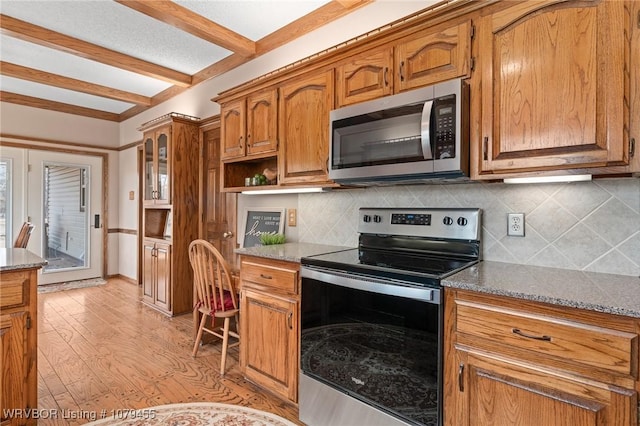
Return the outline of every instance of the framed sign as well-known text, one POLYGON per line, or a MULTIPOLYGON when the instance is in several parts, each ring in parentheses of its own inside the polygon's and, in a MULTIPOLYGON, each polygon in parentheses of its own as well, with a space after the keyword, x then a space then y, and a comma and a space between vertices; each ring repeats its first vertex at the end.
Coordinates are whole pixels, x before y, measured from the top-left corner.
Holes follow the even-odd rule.
POLYGON ((241 223, 241 232, 238 239, 241 247, 253 247, 261 244, 260 237, 263 234, 272 234, 283 233, 284 229, 285 208, 247 208, 244 212, 243 219, 241 223))

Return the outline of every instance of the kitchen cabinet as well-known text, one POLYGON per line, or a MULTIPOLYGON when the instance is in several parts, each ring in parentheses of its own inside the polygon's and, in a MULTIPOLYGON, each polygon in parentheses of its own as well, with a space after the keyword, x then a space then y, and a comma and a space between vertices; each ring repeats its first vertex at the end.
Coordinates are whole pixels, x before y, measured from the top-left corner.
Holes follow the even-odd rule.
POLYGON ((245 98, 238 99, 230 101, 221 107, 221 120, 222 160, 226 159, 253 155, 271 152, 275 154, 277 150, 277 89, 269 89, 252 93, 245 98))
POLYGON ((143 278, 142 289, 143 293, 142 297, 144 302, 168 312, 171 312, 171 297, 170 293, 171 273, 171 245, 166 243, 156 242, 145 240, 143 247, 143 278))
MULTIPOLYGON (((583 2, 579 1, 555 2, 520 2, 496 10, 477 19, 477 71, 472 82, 471 139, 476 148, 472 150, 472 177, 478 179, 494 179, 518 174, 557 171, 569 172, 573 169, 588 169, 597 174, 599 168, 629 165, 629 137, 624 130, 629 128, 628 90, 629 48, 630 25, 633 20, 629 15, 630 2, 616 1, 583 2)), ((619 167, 618 172, 627 170, 619 167)))
POLYGON ((22 425, 27 424, 34 425, 38 422, 35 417, 28 418, 26 414, 9 416, 7 410, 14 409, 18 410, 37 409, 38 396, 37 379, 37 298, 38 266, 21 269, 2 271, 0 275, 0 355, 2 370, 0 377, 0 411, 0 424, 5 425, 22 425))
POLYGON ((471 21, 466 21, 454 26, 431 28, 404 38, 394 45, 365 51, 336 66, 336 97, 337 107, 340 107, 436 83, 445 80, 469 76, 471 57, 471 21))
POLYGON ((290 402, 297 403, 298 394, 299 350, 299 305, 300 301, 299 290, 300 284, 299 263, 247 256, 241 256, 240 265, 241 299, 241 321, 240 364, 243 375, 248 379, 290 402))
POLYGON ((333 109, 334 89, 334 77, 333 70, 308 74, 300 78, 282 84, 279 89, 279 123, 278 128, 280 144, 278 155, 278 168, 280 184, 314 184, 331 183, 328 179, 329 130, 329 112, 333 109))
POLYGON ((144 170, 142 174, 143 178, 143 186, 144 190, 143 195, 144 204, 170 204, 170 181, 169 177, 170 157, 171 156, 169 143, 170 135, 170 126, 163 126, 163 127, 144 133, 143 140, 144 170))
MULTIPOLYGON (((148 139, 160 140, 157 135, 166 135, 166 141, 160 147, 166 146, 165 166, 163 181, 167 189, 158 192, 167 196, 153 198, 153 202, 143 201, 140 212, 141 237, 139 244, 141 266, 138 280, 142 285, 141 302, 169 316, 192 311, 193 294, 192 271, 188 256, 188 247, 191 241, 198 238, 198 222, 199 202, 199 140, 199 120, 193 117, 172 113, 142 125, 140 130, 144 131, 142 161, 142 185, 146 185, 148 160, 146 144, 148 139)), ((158 149, 157 156, 162 157, 162 152, 158 149)))
POLYGON ((487 295, 461 290, 445 289, 445 320, 444 425, 565 425, 569 424, 592 425, 637 425, 638 393, 638 336, 640 325, 635 319, 571 308, 566 308, 492 295, 487 295))

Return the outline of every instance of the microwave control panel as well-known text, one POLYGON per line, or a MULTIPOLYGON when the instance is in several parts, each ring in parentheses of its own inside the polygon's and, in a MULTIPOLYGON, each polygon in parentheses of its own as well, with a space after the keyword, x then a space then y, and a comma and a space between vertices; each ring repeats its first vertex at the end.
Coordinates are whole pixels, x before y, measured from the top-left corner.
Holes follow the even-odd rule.
POLYGON ((456 158, 456 112, 455 95, 437 98, 434 103, 435 136, 434 149, 434 158, 439 159, 456 158))

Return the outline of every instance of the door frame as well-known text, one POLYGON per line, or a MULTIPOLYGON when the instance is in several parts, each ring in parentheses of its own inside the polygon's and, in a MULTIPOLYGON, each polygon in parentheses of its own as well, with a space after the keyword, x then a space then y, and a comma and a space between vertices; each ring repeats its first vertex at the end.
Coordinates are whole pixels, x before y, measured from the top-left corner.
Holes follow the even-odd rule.
POLYGON ((82 155, 102 158, 102 176, 100 176, 102 191, 102 210, 101 214, 102 218, 102 236, 103 240, 102 247, 102 269, 101 274, 102 278, 106 278, 108 269, 108 235, 109 231, 108 226, 108 183, 109 154, 105 152, 93 151, 79 149, 75 149, 70 147, 62 148, 27 143, 13 142, 2 140, 2 145, 8 147, 12 147, 30 150, 46 151, 74 155, 82 155))

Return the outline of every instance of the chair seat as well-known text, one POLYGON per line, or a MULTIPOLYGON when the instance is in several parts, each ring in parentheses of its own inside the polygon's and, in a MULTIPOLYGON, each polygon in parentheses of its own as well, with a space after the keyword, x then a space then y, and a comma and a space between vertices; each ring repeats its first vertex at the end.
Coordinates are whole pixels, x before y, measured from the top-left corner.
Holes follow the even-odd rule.
POLYGON ((216 301, 212 296, 210 303, 213 309, 210 310, 210 311, 204 308, 204 304, 201 300, 196 304, 195 308, 204 313, 208 315, 213 315, 218 312, 232 311, 235 309, 233 299, 229 291, 224 291, 222 301, 218 300, 216 301), (223 305, 223 307, 220 306, 223 305))

